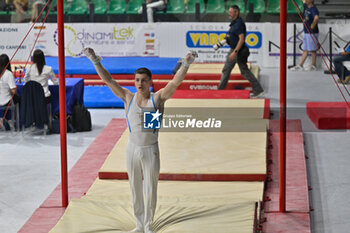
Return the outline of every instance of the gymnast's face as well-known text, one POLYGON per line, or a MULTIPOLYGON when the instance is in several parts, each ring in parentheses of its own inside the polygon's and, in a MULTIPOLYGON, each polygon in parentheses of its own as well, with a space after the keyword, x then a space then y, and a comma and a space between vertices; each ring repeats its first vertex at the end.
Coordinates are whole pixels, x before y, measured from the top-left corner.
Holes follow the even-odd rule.
POLYGON ((149 91, 149 88, 151 84, 151 79, 145 74, 135 74, 135 87, 136 87, 138 92, 145 92, 149 91))

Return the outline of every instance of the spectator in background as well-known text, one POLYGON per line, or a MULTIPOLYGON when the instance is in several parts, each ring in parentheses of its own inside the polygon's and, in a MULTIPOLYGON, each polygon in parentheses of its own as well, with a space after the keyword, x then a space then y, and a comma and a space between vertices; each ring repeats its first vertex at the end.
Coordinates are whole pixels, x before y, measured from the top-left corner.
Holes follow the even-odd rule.
POLYGON ((15 7, 17 22, 22 22, 22 18, 25 14, 25 11, 29 10, 28 9, 28 0, 14 0, 13 3, 14 7, 15 7))
POLYGON ((32 14, 31 18, 32 22, 35 22, 36 18, 38 17, 39 9, 38 10, 39 6, 39 5, 43 5, 45 4, 45 0, 37 0, 33 3, 32 8, 32 14))
MULTIPOLYGON (((154 11, 161 11, 165 9, 166 9, 168 0, 146 0, 146 6, 147 16, 147 20, 149 23, 153 23, 154 21, 153 15, 154 11)), ((141 14, 143 10, 142 6, 139 11, 140 15, 141 14)))
MULTIPOLYGON (((0 57, 0 107, 5 107, 10 106, 12 99, 14 103, 18 103, 20 100, 19 96, 16 95, 16 86, 13 74, 11 70, 11 65, 9 59, 9 57, 5 54, 1 54, 0 57)), ((10 128, 7 122, 8 121, 4 121, 4 125, 7 130, 11 129, 10 128)), ((10 116, 9 111, 6 116, 6 119, 10 119, 9 116, 10 116)))
POLYGON ((343 62, 348 61, 350 61, 350 45, 345 48, 345 51, 340 53, 339 56, 333 59, 333 63, 337 74, 339 75, 339 79, 337 80, 339 83, 344 82, 342 83, 347 84, 350 80, 350 71, 344 66, 343 62))
POLYGON ((317 70, 316 63, 316 52, 319 48, 318 47, 318 35, 319 31, 318 26, 319 16, 319 12, 317 8, 314 4, 314 0, 303 0, 304 4, 304 18, 305 16, 304 23, 304 30, 303 47, 303 52, 301 60, 299 64, 299 65, 292 67, 291 70, 296 71, 300 71, 304 70, 304 66, 303 68, 304 63, 308 56, 309 52, 311 52, 312 59, 312 63, 310 68, 308 70, 312 71, 316 71, 317 70), (305 25, 306 23, 307 27, 305 25))
POLYGON ((0 11, 8 11, 10 10, 10 6, 9 1, 11 0, 0 0, 0 11))
POLYGON ((26 69, 26 73, 24 77, 24 81, 27 82, 31 80, 35 81, 41 84, 43 88, 46 100, 46 103, 51 103, 51 94, 48 87, 48 81, 50 78, 52 82, 56 85, 58 85, 58 81, 52 69, 52 67, 48 66, 46 66, 45 57, 43 51, 39 49, 38 49, 34 51, 33 56, 33 64, 26 69))

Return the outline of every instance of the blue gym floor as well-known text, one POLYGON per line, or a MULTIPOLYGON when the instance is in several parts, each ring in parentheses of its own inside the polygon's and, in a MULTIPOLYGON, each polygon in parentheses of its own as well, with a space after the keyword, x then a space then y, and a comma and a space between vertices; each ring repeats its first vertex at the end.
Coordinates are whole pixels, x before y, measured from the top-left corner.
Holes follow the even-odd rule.
MULTIPOLYGON (((179 58, 170 58, 148 57, 104 57, 101 62, 104 67, 112 74, 133 74, 137 68, 145 67, 151 70, 152 74, 173 74, 179 58)), ((97 74, 91 62, 88 58, 84 57, 80 57, 76 58, 72 57, 65 57, 65 69, 67 75, 88 74, 97 74)), ((58 57, 46 57, 46 61, 47 65, 51 66, 56 74, 58 73, 58 57)))
MULTIPOLYGON (((180 58, 170 58, 148 57, 104 57, 101 62, 104 67, 112 74, 133 74, 135 70, 141 67, 145 67, 151 70, 152 74, 173 74, 176 66, 180 58)), ((84 91, 84 106, 91 108, 118 107, 123 108, 124 104, 122 100, 114 95, 110 89, 106 86, 85 86, 84 91)), ((65 65, 66 75, 77 75, 82 74, 86 75, 97 74, 93 64, 85 57, 80 57, 76 58, 72 57, 65 57, 65 65)), ((46 63, 53 68, 55 74, 58 74, 58 57, 46 57, 46 63)), ((136 92, 136 87, 125 87, 132 92, 136 92)), ((152 87, 151 91, 153 91, 152 87)))
MULTIPOLYGON (((124 107, 124 103, 121 98, 118 97, 114 95, 114 93, 110 90, 108 86, 85 86, 84 89, 84 105, 89 108, 122 108, 124 107)), ((134 93, 136 92, 136 87, 130 86, 125 86, 123 87, 127 89, 134 93)), ((151 87, 150 89, 151 93, 153 91, 153 87, 151 87)))

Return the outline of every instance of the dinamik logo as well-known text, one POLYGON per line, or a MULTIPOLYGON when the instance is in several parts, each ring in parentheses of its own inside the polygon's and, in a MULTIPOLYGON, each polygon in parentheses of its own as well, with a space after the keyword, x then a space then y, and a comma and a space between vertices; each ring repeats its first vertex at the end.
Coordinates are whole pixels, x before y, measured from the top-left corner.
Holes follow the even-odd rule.
MULTIPOLYGON (((77 57, 82 55, 82 49, 85 47, 83 42, 77 38, 77 32, 71 27, 67 25, 64 26, 65 31, 64 32, 66 39, 66 44, 65 48, 69 55, 73 57, 77 57)), ((54 41, 57 46, 58 46, 58 29, 56 29, 56 31, 54 33, 54 41)))
POLYGON ((158 111, 160 110, 155 111, 157 112, 145 111, 143 114, 143 128, 146 129, 160 129, 161 127, 161 114, 163 114, 158 111))

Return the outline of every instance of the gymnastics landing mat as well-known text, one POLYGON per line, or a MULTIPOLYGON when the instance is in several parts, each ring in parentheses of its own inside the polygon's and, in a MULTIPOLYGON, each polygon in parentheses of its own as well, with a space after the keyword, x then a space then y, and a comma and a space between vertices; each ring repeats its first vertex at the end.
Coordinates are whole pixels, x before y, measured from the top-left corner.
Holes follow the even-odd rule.
MULTIPOLYGON (((159 137, 159 141, 161 157, 161 172, 160 179, 185 180, 193 179, 198 180, 250 180, 261 181, 265 179, 266 173, 266 130, 268 126, 268 121, 263 120, 264 114, 265 99, 260 99, 248 100, 244 99, 240 100, 230 99, 170 99, 165 104, 165 109, 163 119, 163 125, 159 137), (202 132, 195 129, 187 128, 183 130, 179 128, 167 131, 164 128, 170 115, 176 115, 180 110, 182 115, 188 114, 194 118, 204 119, 209 117, 210 113, 218 119, 222 115, 220 110, 230 113, 224 116, 222 123, 229 122, 229 127, 220 129, 215 132, 202 132), (189 159, 194 162, 191 164, 185 164, 189 159)), ((129 130, 126 130, 106 160, 99 172, 99 177, 107 179, 127 179, 125 164, 125 154, 129 130)))
MULTIPOLYGON (((161 172, 160 179, 183 180, 195 179, 196 180, 224 180, 228 181, 233 180, 250 180, 261 181, 265 179, 266 173, 266 130, 268 126, 268 121, 263 119, 265 100, 261 99, 248 100, 244 99, 240 100, 230 99, 170 99, 165 104, 165 109, 163 119, 163 125, 159 137, 159 141, 161 157, 161 172), (221 116, 220 109, 228 113, 222 121, 224 126, 224 122, 229 122, 229 128, 223 128, 216 131, 204 132, 189 128, 181 129, 175 129, 167 131, 164 128, 170 115, 176 115, 179 110, 184 115, 192 115, 196 118, 203 119, 208 118, 210 114, 217 115, 217 119, 221 116), (185 164, 189 160, 193 162, 190 164, 185 164)), ((125 161, 125 154, 129 130, 126 130, 106 160, 99 172, 99 177, 107 179, 127 179, 125 161)))
MULTIPOLYGON (((195 63, 190 66, 190 67, 186 76, 186 78, 194 80, 199 79, 204 79, 201 77, 205 77, 205 79, 214 80, 220 80, 224 63, 195 63)), ((231 80, 244 80, 244 78, 241 74, 239 67, 236 65, 231 72, 230 79, 231 80)), ((259 78, 259 74, 260 70, 259 67, 255 65, 251 65, 251 63, 247 63, 248 67, 255 77, 259 78)))
POLYGON ((311 120, 318 129, 350 129, 350 107, 344 102, 308 102, 306 106, 307 114, 311 120))
MULTIPOLYGON (((113 107, 124 108, 124 102, 112 92, 108 86, 84 86, 84 105, 89 108, 96 108, 113 107)), ((215 99, 249 99, 250 95, 248 90, 222 90, 218 91, 214 90, 192 90, 194 91, 186 90, 176 90, 172 98, 184 98, 215 99)), ((137 88, 129 86, 122 86, 128 89, 135 94, 137 88)), ((154 88, 150 87, 150 91, 152 92, 154 88)))
POLYGON ((183 98, 188 99, 186 98, 201 99, 249 99, 250 97, 250 92, 247 90, 176 90, 172 98, 183 98))
MULTIPOLYGON (((267 121, 263 120, 256 120, 243 123, 239 121, 239 125, 248 124, 257 131, 251 132, 220 132, 210 132, 206 133, 192 132, 172 132, 166 133, 162 131, 159 135, 159 140, 161 167, 159 180, 187 180, 210 181, 264 181, 266 177, 266 133, 267 121)), ((99 174, 99 178, 104 179, 127 179, 126 164, 126 160, 125 155, 129 132, 127 128, 100 169, 99 174)))
MULTIPOLYGON (((189 67, 188 74, 204 74, 202 73, 211 74, 221 74, 222 70, 224 66, 224 63, 194 63, 189 67)), ((238 65, 236 65, 233 69, 231 73, 235 73, 239 74, 240 72, 238 65)), ((258 67, 256 66, 252 66, 251 63, 247 63, 248 69, 250 69, 253 67, 258 67)))
MULTIPOLYGON (((246 233, 250 233, 254 232, 254 226, 257 218, 256 203, 262 201, 264 182, 193 182, 159 181, 157 207, 154 219, 153 227, 156 233, 177 233, 181 232, 188 233, 231 233, 235 232, 246 233)), ((50 233, 57 233, 68 232, 72 233, 85 232, 127 232, 135 227, 132 210, 130 189, 128 181, 110 180, 96 180, 86 195, 79 199, 73 199, 70 203, 64 215, 50 233)))
MULTIPOLYGON (((193 63, 190 67, 184 80, 220 80, 223 66, 224 68, 224 63, 193 63)), ((134 72, 123 73, 117 72, 113 69, 109 70, 107 66, 107 70, 111 73, 112 78, 119 80, 134 80, 134 72)), ((174 73, 167 72, 163 73, 154 72, 151 68, 152 76, 152 80, 167 80, 172 79, 174 73)), ((73 77, 78 77, 83 78, 89 80, 98 80, 100 79, 96 73, 90 74, 92 72, 88 72, 80 71, 83 73, 79 73, 73 74, 67 73, 67 75, 71 75, 73 77)), ((244 77, 242 76, 238 66, 235 66, 233 70, 231 71, 230 80, 244 80, 244 77)), ((258 66, 248 63, 248 67, 254 75, 258 79, 260 70, 258 66)), ((163 62, 156 65, 163 66, 163 62)), ((169 69, 174 71, 175 67, 172 67, 169 69)), ((164 64, 169 65, 168 62, 164 64)), ((130 58, 131 61, 134 58, 130 58)))
MULTIPOLYGON (((268 207, 268 213, 265 212, 263 217, 268 219, 263 224, 263 232, 275 233, 279 232, 292 233, 310 233, 310 222, 309 213, 299 212, 304 209, 297 208, 303 202, 302 199, 308 196, 307 186, 304 181, 305 177, 300 183, 300 170, 306 174, 305 165, 305 155, 302 153, 303 149, 302 131, 297 130, 295 121, 287 120, 287 127, 293 127, 289 132, 297 132, 287 134, 287 164, 291 165, 287 167, 287 199, 287 212, 293 207, 292 212, 282 213, 278 213, 278 179, 274 179, 278 174, 278 165, 279 121, 275 120, 271 120, 269 129, 272 133, 272 138, 269 139, 269 147, 274 148, 267 151, 269 160, 273 156, 272 162, 268 163, 273 167, 270 174, 271 178, 267 185, 265 196, 272 199, 263 203, 272 204, 272 208, 268 207), (289 192, 295 193, 292 196, 289 192), (300 193, 300 188, 304 189, 300 193), (299 167, 303 164, 303 168, 299 167)), ((111 189, 100 189, 98 185, 94 184, 94 189, 88 189, 96 179, 96 174, 103 162, 114 146, 121 133, 126 127, 125 119, 113 119, 95 140, 82 157, 69 172, 69 198, 79 198, 83 195, 101 195, 112 193, 111 188, 117 188, 115 185, 106 185, 111 189)), ((34 213, 28 221, 19 232, 32 233, 45 233, 50 231, 55 225, 63 214, 65 209, 61 207, 61 184, 59 184, 52 194, 48 198, 34 213)), ((233 194, 229 197, 236 196, 235 192, 241 192, 238 197, 243 202, 248 201, 244 198, 251 196, 248 188, 244 188, 240 187, 233 187, 233 194), (248 190, 248 194, 244 193, 248 190)), ((222 191, 218 188, 207 188, 194 196, 205 194, 217 193, 214 195, 220 195, 222 191)), ((83 229, 81 224, 90 223, 87 221, 74 223, 75 219, 68 219, 68 211, 63 224, 77 224, 83 229)), ((79 220, 80 216, 86 219, 83 214, 93 214, 95 210, 88 210, 81 215, 73 213, 74 217, 79 220)), ((198 190, 190 185, 182 187, 190 192, 198 190)), ((214 182, 218 184, 234 184, 238 182, 214 182)), ((104 182, 120 182, 112 180, 103 180, 104 182)), ((113 215, 107 213, 104 217, 108 218, 113 215)), ((299 129, 301 130, 301 122, 297 121, 299 129)), ((173 231, 173 233, 183 232, 187 231, 173 231)), ((94 232, 85 229, 84 232, 94 232)), ((115 191, 120 192, 119 186, 115 191)), ((160 180, 160 185, 164 182, 160 180)), ((217 232, 214 230, 209 233, 217 232)), ((247 182, 248 185, 253 182, 247 182)), ((180 204, 183 200, 178 201, 180 204)), ((169 181, 172 183, 177 181, 169 181)), ((257 197, 261 197, 260 193, 257 197)), ((99 218, 99 215, 94 217, 99 218)))
MULTIPOLYGON (((185 80, 178 86, 177 90, 218 90, 218 88, 220 81, 218 80, 185 80)), ((251 87, 251 83, 246 80, 229 80, 225 89, 225 90, 242 89, 246 89, 247 87, 251 87)), ((156 91, 160 89, 165 87, 171 80, 171 79, 167 80, 152 80, 152 85, 156 91)), ((107 85, 101 80, 84 80, 84 85, 107 85)), ((134 86, 134 80, 117 80, 118 84, 122 86, 134 86)))
MULTIPOLYGON (((152 71, 153 77, 152 76, 154 90, 158 90, 166 86, 169 81, 173 79, 174 73, 169 71, 174 71, 176 64, 172 67, 167 58, 158 58, 154 60, 155 64, 151 67, 141 64, 142 59, 145 59, 145 64, 148 64, 148 58, 138 58, 141 61, 137 61, 139 66, 134 66, 133 59, 137 59, 130 56, 130 58, 122 58, 130 61, 131 67, 128 67, 127 63, 123 63, 127 68, 118 69, 118 65, 114 67, 112 62, 117 62, 119 58, 106 58, 107 62, 101 62, 104 66, 105 63, 109 65, 106 69, 111 73, 112 78, 116 79, 121 86, 134 86, 134 71, 139 67, 146 66, 152 71), (168 69, 168 71, 161 71, 155 68, 156 66, 163 67, 164 70, 168 69), (158 63, 158 61, 163 61, 158 63)), ((216 63, 212 64, 202 63, 194 63, 190 68, 184 80, 178 88, 178 89, 189 90, 217 90, 221 76, 221 71, 224 65, 223 63, 216 63)), ((66 73, 72 77, 77 77, 84 78, 85 82, 85 85, 106 85, 98 76, 91 65, 85 64, 84 58, 75 58, 70 66, 75 66, 74 71, 67 70, 66 73)), ((244 89, 251 86, 249 82, 242 76, 238 67, 236 66, 231 73, 230 79, 227 85, 226 89, 244 89)), ((256 78, 259 79, 259 67, 248 64, 248 66, 256 78)))
POLYGON ((199 110, 197 111, 205 113, 206 109, 214 111, 216 108, 217 112, 217 115, 220 116, 220 113, 229 113, 230 115, 225 117, 233 118, 254 119, 268 119, 270 112, 270 104, 269 99, 191 99, 177 98, 173 98, 165 101, 165 113, 169 109, 173 110, 180 109, 186 110, 190 111, 190 109, 199 110))

